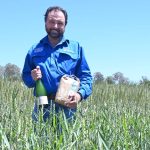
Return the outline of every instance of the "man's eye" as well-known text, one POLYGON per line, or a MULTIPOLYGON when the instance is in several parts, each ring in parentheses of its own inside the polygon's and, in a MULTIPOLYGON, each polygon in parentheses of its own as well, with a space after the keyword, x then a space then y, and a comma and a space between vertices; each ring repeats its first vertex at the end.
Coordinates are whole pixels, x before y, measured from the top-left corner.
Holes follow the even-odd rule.
POLYGON ((61 26, 64 24, 62 22, 58 22, 58 25, 61 26))
POLYGON ((50 24, 55 24, 55 21, 49 21, 50 24))
POLYGON ((57 24, 59 26, 63 26, 65 24, 63 22, 59 22, 52 20, 51 21, 50 19, 49 24, 53 25, 57 24))

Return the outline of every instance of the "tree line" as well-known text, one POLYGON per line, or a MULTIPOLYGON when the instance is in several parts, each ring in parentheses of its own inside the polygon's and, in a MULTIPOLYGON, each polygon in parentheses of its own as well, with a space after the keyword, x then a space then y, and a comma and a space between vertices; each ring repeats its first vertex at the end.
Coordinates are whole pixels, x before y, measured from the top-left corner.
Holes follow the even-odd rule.
POLYGON ((4 66, 0 65, 0 78, 5 79, 16 81, 17 80, 21 80, 21 70, 18 66, 14 64, 9 63, 4 66))
POLYGON ((142 76, 138 83, 134 83, 134 82, 129 80, 129 78, 125 77, 123 73, 119 72, 114 73, 112 76, 103 77, 105 76, 100 72, 95 72, 93 76, 94 80, 94 82, 95 84, 105 82, 109 84, 146 84, 150 85, 150 81, 146 76, 142 76))
MULTIPOLYGON (((105 82, 109 84, 129 84, 134 83, 128 79, 130 78, 125 77, 123 73, 119 72, 114 73, 112 76, 103 77, 105 76, 100 72, 95 72, 93 75, 93 79, 95 84, 103 82, 105 82)), ((21 70, 18 66, 14 64, 9 63, 4 66, 1 66, 0 64, 0 78, 1 78, 14 81, 19 80, 21 80, 21 70)), ((142 76, 140 82, 139 80, 139 84, 149 84, 150 86, 150 81, 146 76, 142 76)))

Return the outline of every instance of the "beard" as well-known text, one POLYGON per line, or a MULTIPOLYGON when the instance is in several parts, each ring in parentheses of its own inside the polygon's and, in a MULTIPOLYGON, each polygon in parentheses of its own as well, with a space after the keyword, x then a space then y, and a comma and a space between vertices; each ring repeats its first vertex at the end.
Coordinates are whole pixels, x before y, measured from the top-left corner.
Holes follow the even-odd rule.
POLYGON ((49 36, 54 39, 58 39, 62 37, 64 32, 63 32, 58 29, 50 29, 46 28, 46 31, 48 35, 49 36))

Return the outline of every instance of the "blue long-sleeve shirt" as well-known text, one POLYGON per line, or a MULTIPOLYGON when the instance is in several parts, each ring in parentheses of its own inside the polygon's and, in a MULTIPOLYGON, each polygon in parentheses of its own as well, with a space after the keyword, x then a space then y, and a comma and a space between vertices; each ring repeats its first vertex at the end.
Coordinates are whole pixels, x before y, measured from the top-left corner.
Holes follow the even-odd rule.
POLYGON ((35 86, 35 81, 32 79, 31 74, 31 70, 35 69, 37 65, 41 67, 40 68, 42 73, 42 80, 45 87, 47 91, 48 95, 52 93, 56 93, 59 83, 60 79, 64 74, 73 75, 77 76, 80 80, 80 86, 79 93, 81 93, 83 99, 86 99, 92 92, 92 76, 84 54, 83 48, 80 46, 78 42, 72 41, 62 38, 62 40, 53 48, 50 44, 48 38, 48 36, 47 36, 42 39, 41 39, 39 43, 35 44, 28 52, 26 56, 24 66, 22 72, 22 78, 25 84, 30 88, 34 88, 35 86))

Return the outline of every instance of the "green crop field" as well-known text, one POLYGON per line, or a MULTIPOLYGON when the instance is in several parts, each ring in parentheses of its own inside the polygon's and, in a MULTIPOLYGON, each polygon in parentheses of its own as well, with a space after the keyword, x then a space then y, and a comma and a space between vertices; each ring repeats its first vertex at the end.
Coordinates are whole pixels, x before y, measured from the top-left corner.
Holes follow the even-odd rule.
POLYGON ((98 84, 93 86, 93 93, 87 100, 80 103, 78 107, 77 118, 73 124, 68 124, 66 120, 61 119, 64 114, 60 114, 60 122, 62 127, 62 132, 58 134, 56 128, 57 123, 54 121, 55 117, 51 119, 52 120, 43 124, 42 119, 36 125, 36 132, 34 129, 34 125, 32 122, 31 114, 33 108, 34 98, 32 94, 32 89, 28 89, 19 82, 15 82, 5 81, 1 79, 0 82, 0 149, 5 150, 54 150, 117 150, 150 150, 150 87, 145 85, 130 85, 98 84), (50 124, 53 119, 53 126, 50 124))

